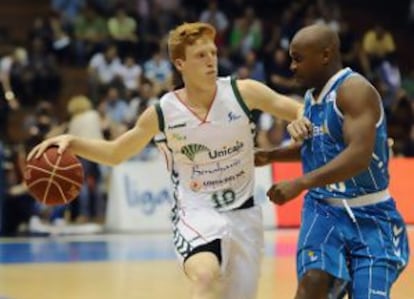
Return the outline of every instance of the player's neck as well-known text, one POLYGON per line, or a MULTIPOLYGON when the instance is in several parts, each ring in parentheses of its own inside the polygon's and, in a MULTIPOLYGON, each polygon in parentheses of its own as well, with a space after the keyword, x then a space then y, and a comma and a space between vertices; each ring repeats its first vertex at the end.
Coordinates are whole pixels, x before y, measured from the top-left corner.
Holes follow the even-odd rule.
POLYGON ((206 108, 210 107, 211 103, 214 99, 216 92, 217 87, 215 83, 214 85, 206 87, 206 86, 201 87, 192 85, 186 85, 182 92, 183 92, 183 100, 191 107, 206 107, 206 108))
POLYGON ((336 64, 338 65, 334 65, 328 69, 327 70, 324 75, 320 76, 320 82, 318 82, 315 86, 314 91, 314 95, 318 95, 330 79, 343 68, 341 64, 336 64))

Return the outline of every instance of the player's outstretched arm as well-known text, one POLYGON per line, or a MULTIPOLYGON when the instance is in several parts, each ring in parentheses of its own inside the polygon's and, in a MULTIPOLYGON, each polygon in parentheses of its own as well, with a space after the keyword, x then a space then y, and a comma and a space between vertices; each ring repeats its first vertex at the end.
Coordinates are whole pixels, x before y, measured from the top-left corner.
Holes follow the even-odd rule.
POLYGON ((237 85, 242 98, 250 109, 258 109, 269 113, 284 120, 291 121, 295 120, 303 114, 303 105, 297 101, 289 97, 276 92, 262 83, 251 79, 245 79, 243 80, 237 80, 237 85))
POLYGON ((149 107, 139 118, 135 126, 114 140, 108 141, 82 138, 71 135, 61 135, 47 139, 35 147, 28 155, 27 160, 35 158, 39 158, 46 149, 51 146, 57 146, 59 154, 68 148, 75 154, 88 160, 107 165, 115 165, 127 159, 140 152, 159 131, 158 121, 158 117, 154 107, 149 107))
POLYGON ((262 166, 267 165, 273 162, 283 162, 300 161, 300 156, 301 142, 295 142, 286 146, 280 146, 269 150, 259 149, 255 150, 255 166, 259 167, 262 166))

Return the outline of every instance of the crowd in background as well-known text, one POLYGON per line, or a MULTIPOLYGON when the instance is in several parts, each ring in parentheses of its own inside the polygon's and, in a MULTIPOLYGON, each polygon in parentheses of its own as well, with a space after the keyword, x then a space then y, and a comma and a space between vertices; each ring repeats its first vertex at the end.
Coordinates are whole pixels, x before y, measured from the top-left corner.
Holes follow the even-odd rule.
MULTIPOLYGON (((393 141, 393 153, 397 156, 414 156, 414 72, 401 73, 398 49, 393 34, 379 23, 373 23, 371 28, 364 32, 351 31, 349 21, 343 17, 340 5, 335 1, 322 0, 280 1, 277 13, 266 10, 267 1, 230 0, 226 1, 146 0, 123 1, 77 0, 51 0, 51 14, 36 17, 25 41, 0 57, 0 76, 2 91, 0 95, 0 163, 0 229, 2 235, 14 235, 30 231, 42 231, 42 223, 46 219, 52 224, 63 225, 61 220, 79 223, 92 221, 103 222, 110 169, 82 159, 86 180, 79 199, 67 207, 48 208, 34 202, 23 183, 22 172, 27 151, 34 145, 48 136, 65 132, 90 138, 114 139, 134 124, 138 115, 176 85, 174 69, 168 59, 166 40, 169 29, 186 21, 200 21, 212 23, 218 31, 216 41, 219 51, 219 75, 255 79, 263 82, 277 91, 302 100, 303 91, 296 83, 289 68, 289 43, 295 32, 302 26, 317 23, 325 23, 339 33, 344 64, 365 75, 381 93, 388 121, 389 134, 393 141), (62 70, 67 67, 87 69, 88 92, 69 99, 61 99, 62 70), (67 107, 64 118, 59 118, 56 109, 63 100, 67 107)), ((289 141, 283 121, 256 111, 254 117, 257 129, 256 142, 258 147, 268 148, 281 145, 289 141)))

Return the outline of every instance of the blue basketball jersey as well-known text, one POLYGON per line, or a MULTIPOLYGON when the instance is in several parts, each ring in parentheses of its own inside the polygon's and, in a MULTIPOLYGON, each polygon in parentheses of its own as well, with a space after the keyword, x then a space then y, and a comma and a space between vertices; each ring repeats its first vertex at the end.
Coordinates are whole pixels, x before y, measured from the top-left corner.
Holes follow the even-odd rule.
MULTIPOLYGON (((349 68, 345 68, 336 73, 326 84, 320 93, 319 98, 315 100, 312 94, 312 90, 308 90, 305 94, 305 116, 313 123, 313 136, 304 141, 301 151, 304 172, 307 173, 323 166, 340 154, 346 147, 343 137, 342 127, 343 123, 343 116, 336 104, 337 91, 343 82, 351 76, 359 75, 349 68)), ((383 109, 381 106, 381 116, 376 127, 376 138, 374 151, 372 155, 370 164, 367 170, 345 181, 309 190, 308 196, 315 198, 330 198, 334 197, 343 198, 352 198, 386 189, 389 182, 388 166, 389 154, 387 140, 386 123, 383 109)))

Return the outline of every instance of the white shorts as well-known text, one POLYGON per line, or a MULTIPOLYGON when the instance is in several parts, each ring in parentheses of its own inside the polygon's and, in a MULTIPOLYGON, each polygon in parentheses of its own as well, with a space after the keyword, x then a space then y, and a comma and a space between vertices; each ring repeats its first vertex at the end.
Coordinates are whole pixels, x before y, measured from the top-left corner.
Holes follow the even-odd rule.
POLYGON ((187 209, 179 212, 176 223, 174 227, 174 243, 177 255, 182 265, 186 257, 196 248, 218 239, 221 240, 221 255, 222 261, 221 266, 223 274, 225 291, 224 299, 230 299, 234 298, 241 299, 254 299, 256 296, 263 252, 263 248, 264 244, 263 237, 264 232, 262 218, 262 210, 260 206, 255 206, 250 208, 231 211, 221 213, 211 209, 187 209))

